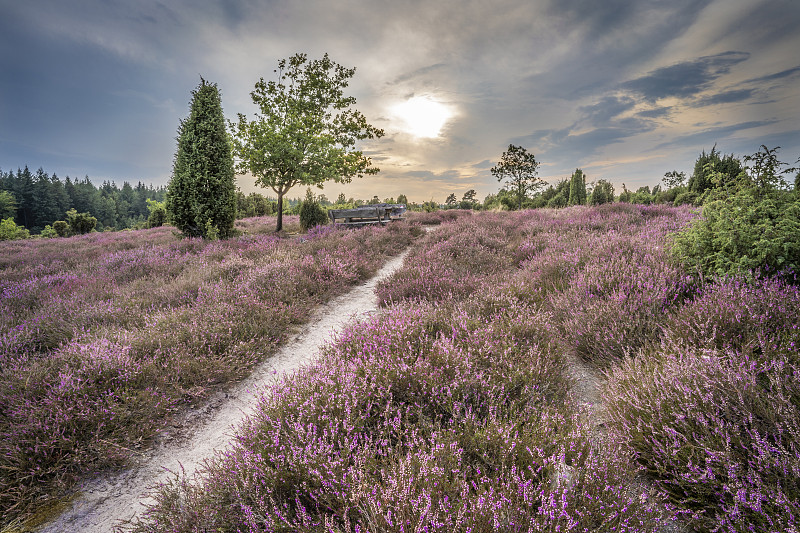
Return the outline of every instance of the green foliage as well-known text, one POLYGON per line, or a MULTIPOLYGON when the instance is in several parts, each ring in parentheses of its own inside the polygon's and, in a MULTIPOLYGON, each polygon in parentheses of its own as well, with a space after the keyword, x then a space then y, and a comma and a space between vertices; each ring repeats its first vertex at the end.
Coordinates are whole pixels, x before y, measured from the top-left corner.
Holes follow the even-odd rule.
POLYGON ((270 200, 261 194, 253 192, 246 196, 241 191, 237 191, 236 195, 237 201, 237 215, 239 218, 254 217, 260 217, 274 214, 276 211, 276 203, 270 200))
POLYGON ((690 269, 708 276, 716 275, 723 276, 739 273, 749 274, 752 270, 772 274, 777 272, 800 271, 800 200, 792 193, 780 191, 759 194, 756 189, 743 188, 731 196, 713 200, 705 204, 702 218, 697 220, 689 227, 676 235, 672 250, 674 255, 690 269))
POLYGON ((207 82, 201 78, 201 84, 193 91, 189 117, 181 122, 179 129, 178 145, 173 168, 173 174, 168 187, 166 208, 170 221, 186 236, 209 238, 207 229, 215 227, 220 237, 225 238, 231 235, 236 215, 236 203, 233 160, 230 138, 226 130, 219 91, 216 85, 207 82))
POLYGON ((568 205, 585 205, 587 201, 586 184, 585 174, 583 173, 582 169, 576 169, 570 180, 570 187, 569 192, 568 205))
MULTIPOLYGON (((406 196, 407 195, 402 194, 397 196, 397 203, 400 204, 406 205, 408 204, 408 200, 406 196)), ((342 196, 343 196, 343 194, 339 195, 342 196)))
POLYGON ((114 182, 106 181, 98 188, 86 178, 79 180, 66 177, 63 181, 54 174, 49 175, 41 168, 34 174, 27 168, 5 173, 0 170, 0 217, 5 218, 11 216, 19 224, 34 232, 54 223, 68 210, 72 208, 79 212, 93 212, 98 219, 97 230, 110 228, 119 229, 139 226, 146 221, 148 214, 146 199, 163 200, 166 189, 146 186, 140 182, 133 186, 125 181, 120 189, 114 182), (9 212, 8 196, 13 199, 14 213, 9 212))
POLYGON ((685 190, 681 190, 674 198, 673 204, 676 206, 683 205, 687 205, 698 206, 702 204, 702 197, 698 193, 691 191, 685 190))
MULTIPOLYGON (((744 159, 748 166, 749 185, 755 188, 758 193, 784 189, 787 189, 787 184, 782 175, 797 171, 797 168, 783 168, 788 166, 787 164, 778 160, 777 153, 780 147, 776 147, 771 149, 762 144, 759 150, 752 155, 745 156, 744 159)), ((797 186, 797 177, 795 181, 795 186, 797 186)))
POLYGON ((594 185, 589 201, 589 205, 599 205, 607 203, 612 203, 614 200, 614 189, 612 184, 606 180, 601 179, 594 185))
POLYGON ((67 222, 69 226, 71 234, 76 235, 89 233, 95 230, 97 223, 97 219, 88 213, 78 213, 75 209, 71 209, 66 213, 67 217, 67 222))
POLYGON ((43 238, 54 238, 59 237, 58 233, 55 231, 51 225, 46 225, 44 229, 41 231, 39 235, 43 238))
POLYGON ((433 212, 438 211, 439 207, 437 203, 433 200, 432 199, 422 204, 422 209, 426 212, 433 212))
POLYGON ((449 208, 452 208, 456 206, 457 201, 456 194, 452 193, 446 198, 445 203, 449 208))
POLYGON ((161 227, 166 222, 167 214, 165 202, 158 202, 147 198, 147 204, 149 212, 147 223, 147 227, 151 228, 156 227, 161 227))
POLYGON ((297 54, 278 63, 278 80, 266 82, 261 78, 250 95, 260 111, 252 122, 239 113, 237 124, 231 124, 236 154, 240 161, 237 167, 240 172, 253 174, 258 184, 272 189, 278 196, 278 216, 276 230, 282 230, 283 196, 295 185, 319 185, 330 180, 347 184, 354 177, 377 173, 379 169, 372 166, 371 159, 355 148, 356 141, 384 136, 383 130, 371 126, 360 112, 350 107, 356 103, 355 97, 343 95, 356 68, 348 69, 330 60, 326 53, 322 59, 309 61, 306 54, 297 54))
POLYGON ((735 185, 742 175, 744 170, 740 161, 732 155, 721 156, 714 145, 710 153, 703 151, 695 162, 694 171, 688 182, 689 191, 702 194, 707 190, 719 187, 730 187, 735 185))
POLYGON ((508 150, 502 154, 500 162, 489 170, 500 182, 507 180, 510 187, 517 195, 517 208, 522 209, 523 201, 532 193, 544 186, 544 182, 537 176, 537 170, 540 163, 536 161, 534 154, 529 154, 524 147, 509 144, 508 150))
POLYGON ((69 224, 65 221, 59 220, 52 223, 52 228, 58 237, 65 237, 69 236, 69 224))
POLYGON ((0 220, 0 241, 5 240, 16 240, 29 238, 30 234, 29 231, 23 227, 17 225, 11 217, 0 220))
POLYGON ((324 225, 328 223, 328 216, 327 212, 317 201, 311 200, 305 200, 301 205, 299 216, 300 216, 300 225, 303 231, 307 231, 312 228, 319 225, 324 225))
POLYGON ((17 210, 17 203, 13 194, 8 191, 0 190, 0 219, 11 218, 15 217, 17 210))
POLYGON ((683 187, 686 185, 686 177, 685 172, 675 170, 664 173, 664 177, 662 180, 664 184, 667 189, 673 189, 683 187))

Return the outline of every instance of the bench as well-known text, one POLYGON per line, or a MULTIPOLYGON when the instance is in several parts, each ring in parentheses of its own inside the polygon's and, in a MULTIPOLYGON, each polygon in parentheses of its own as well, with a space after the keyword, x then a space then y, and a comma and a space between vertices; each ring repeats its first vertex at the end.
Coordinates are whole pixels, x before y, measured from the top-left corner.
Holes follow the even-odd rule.
POLYGON ((402 219, 402 215, 406 210, 405 204, 387 204, 374 204, 351 209, 332 209, 327 211, 332 223, 353 226, 362 226, 372 224, 379 224, 384 225, 391 221, 402 219))

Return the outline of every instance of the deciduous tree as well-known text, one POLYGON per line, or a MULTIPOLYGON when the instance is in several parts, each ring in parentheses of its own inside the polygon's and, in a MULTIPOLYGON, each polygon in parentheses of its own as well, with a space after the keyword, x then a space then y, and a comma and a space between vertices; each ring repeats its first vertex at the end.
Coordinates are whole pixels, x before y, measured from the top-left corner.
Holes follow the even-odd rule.
POLYGON ((334 62, 325 54, 322 59, 309 60, 306 54, 297 54, 278 63, 277 80, 267 82, 261 77, 250 96, 260 111, 252 122, 239 113, 238 123, 229 125, 233 131, 238 172, 253 174, 259 185, 270 188, 277 194, 278 202, 277 232, 282 229, 283 197, 295 185, 320 185, 330 180, 342 183, 350 182, 354 178, 380 171, 356 146, 357 141, 384 136, 384 131, 370 125, 362 113, 352 108, 357 99, 344 93, 355 73, 355 68, 346 68, 334 62))
POLYGON ((523 147, 510 144, 507 151, 502 154, 500 162, 489 170, 500 181, 508 180, 510 187, 516 194, 518 202, 518 208, 522 209, 522 201, 529 194, 544 186, 544 182, 536 176, 539 164, 536 160, 534 154, 530 153, 523 147))

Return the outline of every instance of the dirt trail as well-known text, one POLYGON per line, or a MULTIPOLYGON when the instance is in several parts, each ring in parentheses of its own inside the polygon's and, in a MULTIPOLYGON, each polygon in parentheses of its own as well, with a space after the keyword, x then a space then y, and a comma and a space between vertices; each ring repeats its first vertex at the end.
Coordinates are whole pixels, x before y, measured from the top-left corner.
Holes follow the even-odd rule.
POLYGON ((400 267, 407 251, 387 262, 373 278, 317 310, 299 333, 274 356, 257 367, 250 377, 224 393, 220 393, 204 406, 186 414, 184 428, 176 427, 177 433, 143 454, 132 467, 111 477, 92 480, 81 485, 81 494, 69 509, 53 522, 40 529, 40 533, 82 532, 87 533, 108 533, 122 521, 129 520, 139 515, 151 501, 147 489, 168 478, 175 472, 183 471, 190 476, 197 471, 205 459, 212 457, 215 451, 226 448, 235 429, 254 409, 259 392, 283 375, 290 374, 313 359, 323 345, 329 342, 348 325, 365 318, 378 310, 374 289, 379 281, 389 276, 400 267))

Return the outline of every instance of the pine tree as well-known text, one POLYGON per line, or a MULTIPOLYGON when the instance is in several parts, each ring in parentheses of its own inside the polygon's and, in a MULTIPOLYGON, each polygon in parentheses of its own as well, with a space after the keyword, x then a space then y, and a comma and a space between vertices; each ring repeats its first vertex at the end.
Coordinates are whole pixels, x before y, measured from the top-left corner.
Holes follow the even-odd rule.
POLYGON ((173 174, 168 188, 166 204, 171 222, 185 235, 212 238, 216 235, 223 238, 231 235, 236 215, 236 201, 231 141, 226 130, 220 95, 217 86, 201 78, 201 83, 192 94, 189 117, 181 122, 179 129, 178 145, 173 168, 173 174))

